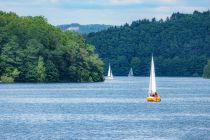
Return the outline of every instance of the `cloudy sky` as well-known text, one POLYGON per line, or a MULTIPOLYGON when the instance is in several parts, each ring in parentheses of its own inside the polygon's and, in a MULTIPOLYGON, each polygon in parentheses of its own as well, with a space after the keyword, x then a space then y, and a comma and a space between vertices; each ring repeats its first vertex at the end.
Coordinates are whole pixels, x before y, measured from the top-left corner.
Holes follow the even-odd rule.
POLYGON ((125 23, 130 23, 135 20, 146 18, 150 19, 156 17, 157 19, 164 18, 171 15, 173 12, 192 13, 194 10, 203 11, 210 9, 210 0, 0 0, 0 10, 7 11, 11 11, 15 12, 19 15, 24 16, 33 16, 42 15, 46 17, 50 23, 54 25, 70 23, 91 24, 102 24, 121 25, 125 23))

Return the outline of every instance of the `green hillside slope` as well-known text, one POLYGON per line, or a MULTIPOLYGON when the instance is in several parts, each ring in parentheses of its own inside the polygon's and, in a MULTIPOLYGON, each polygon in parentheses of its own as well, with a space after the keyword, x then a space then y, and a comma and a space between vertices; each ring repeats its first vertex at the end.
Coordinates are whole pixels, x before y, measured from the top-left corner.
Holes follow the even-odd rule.
POLYGON ((87 41, 92 44, 96 46, 96 50, 105 63, 105 70, 107 70, 108 63, 111 63, 114 75, 127 75, 130 68, 132 65, 134 72, 134 74, 144 76, 149 74, 149 69, 150 61, 152 53, 154 54, 154 58, 156 67, 156 71, 158 76, 202 76, 204 66, 206 65, 208 58, 210 58, 210 10, 202 13, 196 11, 192 14, 188 14, 174 13, 171 17, 166 19, 165 21, 161 20, 157 21, 155 18, 151 20, 143 20, 135 21, 130 25, 126 24, 120 27, 112 27, 107 30, 95 33, 92 33, 87 36, 87 41))

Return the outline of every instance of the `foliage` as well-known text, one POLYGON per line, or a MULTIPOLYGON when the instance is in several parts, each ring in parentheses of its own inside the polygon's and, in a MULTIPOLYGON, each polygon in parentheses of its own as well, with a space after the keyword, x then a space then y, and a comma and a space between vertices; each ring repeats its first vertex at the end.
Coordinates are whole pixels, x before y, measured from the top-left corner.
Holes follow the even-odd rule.
POLYGON ((103 63, 99 58, 94 52, 94 47, 86 43, 83 37, 77 33, 69 32, 63 32, 57 28, 47 23, 46 19, 40 16, 34 17, 20 17, 13 13, 7 13, 0 11, 0 74, 2 82, 66 82, 95 82, 104 80, 103 71, 103 63))
POLYGON ((40 83, 41 82, 45 81, 46 75, 46 69, 44 63, 43 58, 40 56, 38 60, 37 73, 38 76, 37 79, 40 83))
POLYGON ((203 72, 203 77, 209 79, 210 79, 210 60, 208 60, 208 64, 206 65, 205 66, 203 72))
POLYGON ((8 83, 13 83, 14 82, 14 78, 4 75, 2 76, 1 77, 1 82, 8 83))
POLYGON ((156 67, 156 71, 158 76, 202 76, 203 68, 207 61, 210 56, 210 10, 202 13, 196 11, 192 14, 187 14, 175 13, 164 21, 162 19, 158 21, 154 17, 151 21, 146 19, 135 21, 130 25, 126 24, 120 27, 112 27, 107 30, 95 33, 90 33, 87 37, 87 42, 92 44, 96 46, 96 51, 103 60, 105 64, 105 70, 109 69, 108 68, 108 63, 111 63, 114 75, 127 75, 131 66, 133 67, 134 73, 136 75, 149 75, 149 71, 152 52, 154 55, 154 59, 156 67))
POLYGON ((19 76, 20 72, 17 68, 7 67, 5 71, 6 71, 4 75, 2 75, 0 80, 2 81, 0 82, 10 83, 14 82, 15 79, 19 76))

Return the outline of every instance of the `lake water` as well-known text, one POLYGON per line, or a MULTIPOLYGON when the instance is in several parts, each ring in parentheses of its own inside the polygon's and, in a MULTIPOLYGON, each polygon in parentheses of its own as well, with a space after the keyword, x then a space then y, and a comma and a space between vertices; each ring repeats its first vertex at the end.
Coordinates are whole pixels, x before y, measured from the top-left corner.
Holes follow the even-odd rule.
POLYGON ((0 140, 6 139, 11 140, 16 139, 23 140, 27 139, 34 140, 42 139, 83 140, 137 140, 145 139, 147 140, 156 139, 170 139, 174 140, 179 139, 187 140, 192 139, 210 139, 210 80, 206 80, 201 78, 166 78, 168 77, 157 78, 158 91, 162 99, 161 103, 147 103, 145 99, 149 81, 149 77, 136 77, 132 78, 122 77, 116 77, 111 81, 107 81, 100 83, 85 83, 79 84, 73 83, 51 84, 0 84, 0 140))

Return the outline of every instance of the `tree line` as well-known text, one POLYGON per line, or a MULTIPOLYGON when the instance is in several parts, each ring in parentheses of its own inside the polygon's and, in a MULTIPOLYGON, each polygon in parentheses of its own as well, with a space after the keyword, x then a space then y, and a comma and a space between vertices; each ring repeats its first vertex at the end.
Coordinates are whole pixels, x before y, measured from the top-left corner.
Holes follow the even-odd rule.
POLYGON ((204 67, 210 57, 210 11, 200 12, 194 10, 193 14, 189 14, 175 13, 173 14, 165 20, 157 20, 154 18, 151 20, 146 19, 135 21, 130 24, 126 24, 122 26, 118 27, 112 27, 107 30, 95 33, 91 33, 86 36, 87 42, 92 44, 96 46, 96 51, 105 63, 105 70, 109 69, 108 68, 108 63, 111 63, 114 75, 127 75, 130 67, 133 67, 134 74, 140 76, 144 76, 149 75, 149 71, 152 52, 153 53, 156 67, 156 72, 158 76, 202 76, 204 67))
POLYGON ((8 13, 0 11, 0 81, 3 82, 95 82, 104 80, 103 67, 103 62, 99 58, 94 52, 94 47, 86 43, 83 37, 77 33, 69 32, 63 32, 59 29, 49 24, 45 18, 41 16, 31 17, 21 17, 12 12, 8 13))

